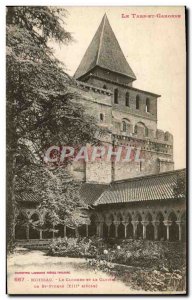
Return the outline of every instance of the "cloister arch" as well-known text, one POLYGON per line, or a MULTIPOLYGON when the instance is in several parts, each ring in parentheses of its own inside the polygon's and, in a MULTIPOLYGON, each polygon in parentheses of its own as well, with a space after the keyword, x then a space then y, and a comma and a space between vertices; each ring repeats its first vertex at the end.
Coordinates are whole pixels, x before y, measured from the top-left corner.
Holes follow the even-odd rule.
POLYGON ((22 212, 21 212, 17 215, 16 219, 15 232, 15 239, 26 239, 28 238, 27 235, 28 217, 22 212))
POLYGON ((64 237, 64 225, 62 224, 59 224, 55 225, 54 230, 55 228, 55 237, 64 237))
POLYGON ((86 224, 81 225, 78 229, 79 235, 82 237, 86 237, 87 233, 86 224))
POLYGON ((42 236, 44 239, 48 239, 53 238, 53 222, 52 224, 50 216, 47 212, 44 216, 44 220, 43 227, 42 236))
POLYGON ((76 233, 75 228, 67 226, 66 229, 66 236, 70 238, 70 237, 73 238, 71 237, 76 237, 76 233))
POLYGON ((103 235, 104 239, 108 238, 108 227, 105 221, 104 220, 103 227, 103 235))
POLYGON ((109 229, 109 237, 115 237, 115 230, 114 217, 112 213, 109 217, 110 224, 109 229))
POLYGON ((90 225, 88 227, 88 235, 91 236, 95 236, 97 233, 97 224, 99 220, 98 221, 98 216, 96 214, 92 214, 90 217, 90 225))
POLYGON ((154 240, 154 226, 152 222, 153 220, 152 215, 148 212, 146 216, 147 225, 146 226, 146 239, 149 240, 154 240))
POLYGON ((132 217, 130 213, 127 213, 125 219, 127 224, 126 229, 126 237, 129 239, 133 239, 133 230, 132 217))
POLYGON ((125 227, 123 223, 123 217, 121 213, 119 212, 117 215, 118 226, 117 229, 117 234, 118 238, 122 239, 125 238, 125 227))
POLYGON ((122 212, 118 212, 116 216, 116 220, 120 222, 123 221, 123 217, 121 213, 122 212))
POLYGON ((167 239, 166 230, 166 226, 164 224, 164 217, 162 213, 163 212, 158 212, 156 219, 157 221, 157 238, 158 240, 162 240, 163 241, 167 239))
POLYGON ((169 208, 167 209, 163 208, 158 210, 146 209, 138 209, 125 210, 122 209, 99 212, 91 212, 90 220, 90 224, 81 225, 77 230, 73 227, 62 224, 58 224, 56 225, 52 223, 49 214, 41 214, 34 210, 30 213, 27 211, 21 211, 17 217, 15 228, 15 239, 47 239, 67 236, 68 237, 74 237, 79 235, 83 237, 88 236, 93 236, 97 235, 104 238, 135 239, 142 239, 163 241, 168 240, 172 242, 177 241, 186 241, 186 212, 179 208, 177 209, 169 208), (44 221, 42 226, 38 228, 38 223, 42 221, 42 217, 44 221))
POLYGON ((173 211, 169 214, 168 219, 171 223, 171 224, 169 228, 169 240, 171 241, 175 241, 179 240, 179 225, 177 223, 177 217, 176 215, 173 211))
POLYGON ((138 239, 142 239, 143 237, 143 228, 142 221, 142 217, 140 213, 137 213, 136 216, 136 223, 137 221, 136 226, 137 224, 136 231, 136 238, 138 239))
POLYGON ((32 214, 30 218, 29 234, 29 238, 32 239, 39 239, 40 237, 40 229, 39 231, 36 227, 38 224, 40 220, 39 219, 39 214, 35 212, 35 213, 32 214))

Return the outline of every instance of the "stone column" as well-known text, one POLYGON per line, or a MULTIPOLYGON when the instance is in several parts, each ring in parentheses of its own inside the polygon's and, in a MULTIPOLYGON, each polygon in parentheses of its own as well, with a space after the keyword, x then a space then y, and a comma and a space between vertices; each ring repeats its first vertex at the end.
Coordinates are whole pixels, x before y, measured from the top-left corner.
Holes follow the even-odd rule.
POLYGON ((152 223, 154 227, 154 239, 157 240, 158 240, 158 226, 160 222, 158 221, 152 221, 152 223))
POLYGON ((118 227, 120 223, 121 222, 115 221, 114 220, 115 230, 115 237, 118 238, 118 227))
POLYGON ((97 222, 96 225, 96 234, 99 238, 100 234, 100 222, 97 222))
POLYGON ((29 225, 26 225, 26 237, 28 241, 29 239, 29 225))
POLYGON ((127 228, 128 222, 123 221, 122 224, 123 224, 125 228, 124 231, 124 236, 126 240, 127 237, 127 228))
POLYGON ((107 237, 109 237, 109 231, 111 223, 110 222, 106 222, 107 228, 107 237))
POLYGON ((64 237, 66 237, 66 225, 64 225, 64 237))
MULTIPOLYGON (((39 237, 41 241, 43 238, 43 229, 39 229, 39 237)), ((39 221, 40 219, 40 228, 42 228, 43 224, 42 216, 41 215, 39 221)))
POLYGON ((182 239, 182 222, 180 221, 176 221, 177 226, 178 224, 179 230, 179 241, 183 240, 182 239))
POLYGON ((169 232, 169 227, 171 226, 172 222, 173 221, 166 220, 164 221, 163 222, 166 227, 167 231, 167 239, 169 242, 170 237, 169 232))
POLYGON ((141 221, 141 223, 143 226, 143 239, 146 239, 146 227, 148 223, 148 221, 141 221))
POLYGON ((137 226, 139 222, 140 221, 134 221, 130 222, 133 224, 133 238, 136 239, 136 232, 137 226))
POLYGON ((89 233, 88 226, 90 225, 86 224, 86 237, 88 237, 89 233))
POLYGON ((103 237, 103 222, 104 224, 103 220, 101 223, 100 221, 100 237, 103 237))

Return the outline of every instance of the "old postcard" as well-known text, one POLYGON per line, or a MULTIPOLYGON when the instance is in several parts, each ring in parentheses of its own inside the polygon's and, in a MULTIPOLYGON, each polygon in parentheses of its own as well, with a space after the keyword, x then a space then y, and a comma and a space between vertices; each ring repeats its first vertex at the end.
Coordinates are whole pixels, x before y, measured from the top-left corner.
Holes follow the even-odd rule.
POLYGON ((71 7, 39 6, 7 6, 6 11, 7 117, 7 293, 11 295, 23 294, 108 295, 187 294, 187 269, 186 170, 186 16, 185 7, 178 6, 160 7, 71 7))

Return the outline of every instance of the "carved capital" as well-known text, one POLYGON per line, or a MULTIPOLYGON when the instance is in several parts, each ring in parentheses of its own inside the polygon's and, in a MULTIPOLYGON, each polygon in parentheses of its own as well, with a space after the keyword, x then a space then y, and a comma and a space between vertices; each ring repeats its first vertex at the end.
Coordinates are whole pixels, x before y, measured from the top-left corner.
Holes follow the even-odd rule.
POLYGON ((149 221, 141 221, 141 223, 143 226, 147 226, 149 223, 149 221))
POLYGON ((139 223, 139 221, 131 221, 131 222, 133 226, 137 226, 139 223))
POLYGON ((153 221, 151 222, 154 226, 158 226, 160 223, 160 221, 153 221))
POLYGON ((120 221, 115 221, 113 222, 115 226, 118 226, 120 223, 120 221))
POLYGON ((171 226, 172 222, 173 221, 166 220, 162 222, 165 224, 163 225, 167 226, 171 226))

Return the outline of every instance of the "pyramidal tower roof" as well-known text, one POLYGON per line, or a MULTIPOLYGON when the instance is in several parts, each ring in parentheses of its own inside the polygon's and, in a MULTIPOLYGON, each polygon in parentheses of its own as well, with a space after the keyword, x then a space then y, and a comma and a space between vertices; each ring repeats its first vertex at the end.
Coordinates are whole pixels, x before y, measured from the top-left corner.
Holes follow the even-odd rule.
POLYGON ((74 78, 79 79, 84 75, 89 72, 95 67, 98 66, 107 70, 124 75, 135 80, 136 76, 129 65, 122 51, 114 33, 111 27, 106 14, 103 17, 101 22, 88 48, 87 49, 81 62, 75 73, 74 78))

